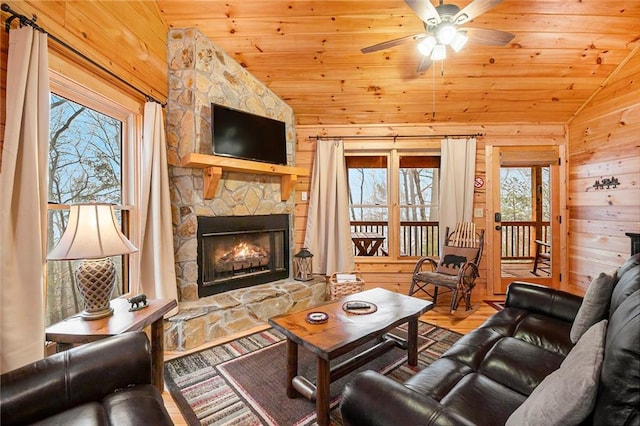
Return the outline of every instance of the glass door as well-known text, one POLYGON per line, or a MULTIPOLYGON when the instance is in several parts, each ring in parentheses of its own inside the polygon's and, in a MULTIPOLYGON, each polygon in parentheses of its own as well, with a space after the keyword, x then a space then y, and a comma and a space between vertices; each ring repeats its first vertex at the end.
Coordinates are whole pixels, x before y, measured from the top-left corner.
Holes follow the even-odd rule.
POLYGON ((494 194, 492 204, 493 212, 491 228, 493 244, 492 257, 493 275, 493 290, 495 294, 503 294, 511 281, 523 281, 534 282, 556 287, 560 278, 556 247, 560 242, 558 228, 560 218, 558 205, 559 195, 559 180, 558 153, 556 147, 501 147, 494 150, 493 160, 494 194))

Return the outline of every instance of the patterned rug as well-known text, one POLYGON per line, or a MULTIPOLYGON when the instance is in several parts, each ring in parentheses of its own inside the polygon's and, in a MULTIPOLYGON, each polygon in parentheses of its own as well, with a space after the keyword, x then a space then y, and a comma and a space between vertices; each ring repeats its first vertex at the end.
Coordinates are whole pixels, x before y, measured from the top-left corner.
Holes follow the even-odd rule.
MULTIPOLYGON (((165 362, 165 379, 168 389, 189 425, 312 425, 316 424, 315 403, 301 397, 290 399, 286 397, 286 343, 283 335, 272 328, 230 342, 165 362)), ((338 406, 343 387, 357 372, 369 369, 376 370, 400 382, 404 381, 436 359, 462 335, 424 322, 419 322, 419 354, 417 367, 409 367, 406 362, 406 351, 395 348, 341 379, 331 384, 331 425, 342 425, 338 406)), ((316 363, 314 354, 303 348, 299 348, 298 373, 314 382, 316 363)), ((406 325, 393 331, 397 336, 406 337, 406 325)), ((356 352, 361 352, 367 348, 364 344, 356 352)), ((351 357, 355 352, 344 355, 344 359, 351 357)), ((339 358, 331 364, 341 362, 339 358)))
POLYGON ((484 300, 484 302, 498 311, 501 311, 505 306, 505 301, 499 300, 484 300))

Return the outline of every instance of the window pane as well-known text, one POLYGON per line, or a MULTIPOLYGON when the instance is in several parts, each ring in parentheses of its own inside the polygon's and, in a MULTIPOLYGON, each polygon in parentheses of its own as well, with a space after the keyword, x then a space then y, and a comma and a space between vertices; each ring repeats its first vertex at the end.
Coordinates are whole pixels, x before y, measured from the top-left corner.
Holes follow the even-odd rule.
POLYGON ((532 189, 531 185, 532 179, 532 168, 501 167, 501 207, 502 221, 531 221, 533 217, 532 214, 532 189))
MULTIPOLYGON (((351 232, 376 234, 384 239, 381 246, 371 255, 388 256, 388 230, 389 210, 387 205, 388 199, 388 193, 387 156, 355 156, 346 158, 348 173, 350 208, 351 232)), ((363 251, 358 251, 354 245, 354 254, 361 255, 363 251)))
POLYGON ((438 219, 439 157, 431 156, 401 156, 400 160, 399 179, 400 223, 400 256, 438 256, 438 219))
POLYGON ((551 215, 551 205, 550 201, 551 197, 550 186, 550 167, 542 167, 542 201, 543 211, 542 220, 548 222, 550 221, 551 215))
MULTIPOLYGON (((350 205, 367 205, 371 206, 382 205, 387 206, 387 170, 385 161, 382 167, 372 167, 362 166, 354 167, 352 162, 348 162, 348 174, 350 205)), ((378 159, 386 157, 358 157, 362 161, 366 159, 378 159)), ((362 218, 352 217, 353 220, 363 220, 362 218)))
MULTIPOLYGON (((67 204, 86 202, 104 202, 122 204, 122 136, 123 122, 52 93, 50 102, 49 199, 51 203, 67 204)), ((82 303, 75 286, 74 270, 77 262, 50 261, 47 266, 47 325, 56 322, 83 309, 82 303)), ((54 209, 49 212, 48 248, 50 251, 62 234, 67 224, 68 211, 54 209)), ((122 294, 122 256, 112 258, 119 272, 114 297, 122 294)), ((120 220, 119 211, 116 217, 120 220)))

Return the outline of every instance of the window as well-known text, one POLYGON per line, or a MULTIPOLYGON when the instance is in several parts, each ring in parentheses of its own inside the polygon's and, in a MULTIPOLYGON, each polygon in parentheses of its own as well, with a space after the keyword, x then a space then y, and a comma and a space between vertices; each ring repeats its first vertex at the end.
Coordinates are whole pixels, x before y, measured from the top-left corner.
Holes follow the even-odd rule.
MULTIPOLYGON (((131 235, 130 220, 130 207, 121 207, 131 203, 133 193, 126 183, 133 181, 130 176, 131 165, 129 160, 133 139, 130 127, 132 112, 115 103, 100 97, 68 81, 58 85, 54 79, 50 99, 49 193, 48 238, 48 250, 52 249, 64 231, 68 220, 68 203, 105 202, 117 205, 116 214, 125 235, 131 235)), ((46 315, 47 325, 57 322, 84 309, 81 298, 76 288, 74 272, 79 261, 50 261, 47 266, 46 315)), ((129 276, 129 256, 115 256, 113 260, 119 272, 112 299, 128 292, 129 276)))
POLYGON ((354 237, 380 238, 384 240, 376 251, 367 252, 354 246, 354 255, 380 256, 398 258, 412 256, 437 255, 438 247, 438 193, 440 157, 394 149, 377 155, 348 153, 346 159, 348 174, 351 230, 354 237))

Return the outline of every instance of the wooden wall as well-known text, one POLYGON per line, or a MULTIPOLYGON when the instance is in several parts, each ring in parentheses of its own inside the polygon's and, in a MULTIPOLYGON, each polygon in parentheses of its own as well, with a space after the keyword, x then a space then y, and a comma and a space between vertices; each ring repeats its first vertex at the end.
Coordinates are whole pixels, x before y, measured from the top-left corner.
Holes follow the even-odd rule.
MULTIPOLYGON (((310 136, 349 136, 353 135, 368 136, 393 135, 468 134, 481 133, 485 135, 478 138, 476 158, 476 175, 485 178, 485 187, 475 190, 474 208, 481 208, 484 213, 483 218, 473 218, 478 228, 487 229, 486 189, 491 186, 486 174, 485 147, 491 146, 536 145, 562 145, 566 143, 565 124, 515 124, 499 123, 481 125, 454 124, 432 125, 419 124, 411 125, 325 126, 297 126, 296 166, 312 169, 316 143, 316 139, 309 139, 310 136)), ((367 287, 379 286, 404 294, 408 292, 415 260, 390 262, 382 257, 357 261, 357 269, 362 272, 367 287)), ((295 227, 296 233, 296 249, 302 246, 305 235, 308 201, 302 201, 302 193, 310 190, 310 178, 299 180, 296 189, 295 227)), ((477 287, 473 294, 474 300, 492 292, 492 288, 487 286, 488 267, 487 262, 487 253, 491 250, 489 238, 485 238, 486 244, 480 267, 481 276, 477 282, 477 287)), ((371 142, 348 140, 344 142, 350 146, 361 144, 369 146, 371 142)))
MULTIPOLYGON (((152 97, 164 102, 168 94, 166 51, 167 41, 167 27, 161 17, 155 2, 143 1, 130 1, 76 2, 25 0, 27 1, 6 1, 14 11, 29 17, 37 15, 37 24, 52 34, 152 97)), ((78 72, 78 67, 86 69, 95 69, 97 75, 106 82, 113 82, 126 92, 135 93, 143 102, 145 98, 114 79, 49 39, 49 54, 50 68, 83 84, 82 78, 83 72, 78 72)), ((0 122, 0 134, 4 134, 7 56, 9 35, 4 32, 4 23, 9 14, 2 12, 2 35, 0 39, 0 122)))
POLYGON ((570 281, 585 289, 592 279, 603 271, 612 271, 630 256, 630 240, 624 232, 640 232, 640 51, 637 47, 628 60, 611 75, 602 87, 568 124, 569 144, 569 264, 570 281), (614 176, 618 178, 620 185, 616 188, 596 190, 592 187, 595 180, 614 176))

